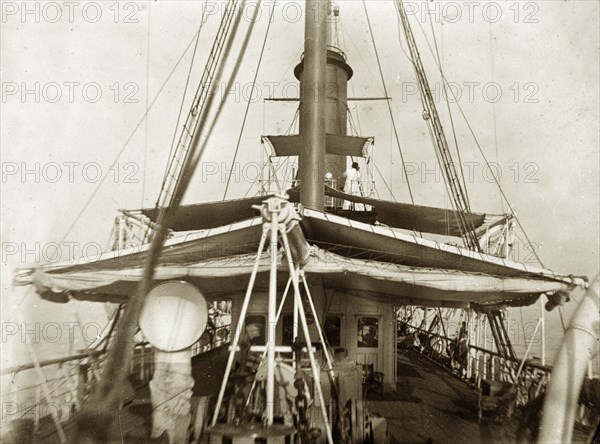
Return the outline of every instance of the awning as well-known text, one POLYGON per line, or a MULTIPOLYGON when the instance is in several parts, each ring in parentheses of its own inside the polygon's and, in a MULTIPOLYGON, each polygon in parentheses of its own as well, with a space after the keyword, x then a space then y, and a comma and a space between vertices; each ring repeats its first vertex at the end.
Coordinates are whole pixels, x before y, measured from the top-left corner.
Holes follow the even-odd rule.
MULTIPOLYGON (((252 208, 253 205, 259 205, 271 196, 260 196, 250 198, 202 203, 190 205, 185 205, 179 206, 172 216, 172 222, 170 228, 175 231, 187 231, 214 228, 226 225, 251 218, 258 215, 258 211, 252 208)), ((154 222, 158 221, 159 209, 152 208, 140 210, 147 217, 154 222)))
MULTIPOLYGON (((413 304, 437 306, 469 306, 483 310, 488 307, 532 304, 539 294, 567 291, 574 285, 568 281, 548 280, 533 276, 502 277, 456 270, 411 267, 377 261, 346 258, 317 248, 313 250, 310 261, 305 268, 306 273, 320 275, 326 288, 332 287, 374 300, 396 304, 413 304)), ((143 274, 143 267, 98 270, 74 269, 68 272, 60 273, 38 270, 31 276, 31 281, 42 295, 56 299, 57 294, 68 292, 74 297, 87 300, 125 302, 129 295, 133 294, 143 274)), ((207 298, 217 298, 226 293, 244 293, 254 262, 255 254, 244 254, 224 258, 204 260, 187 264, 162 264, 155 269, 155 281, 183 279, 196 285, 207 298)), ((255 290, 268 289, 269 256, 266 252, 261 258, 255 290)), ((279 255, 278 262, 280 288, 287 280, 288 270, 284 260, 279 255)))
MULTIPOLYGON (((351 195, 337 190, 326 185, 325 192, 327 196, 366 205, 373 207, 376 214, 376 220, 383 224, 398 228, 423 232, 457 237, 461 236, 458 213, 452 210, 395 202, 386 201, 357 195, 351 195)), ((484 223, 487 215, 479 213, 464 213, 464 217, 472 229, 476 229, 484 223)))
MULTIPOLYGON (((337 155, 359 157, 366 157, 367 149, 373 142, 373 138, 367 137, 360 137, 326 134, 326 153, 337 155)), ((298 156, 301 151, 301 135, 291 135, 289 136, 263 136, 263 140, 267 142, 272 148, 275 156, 298 156)))
MULTIPOLYGON (((351 195, 336 190, 325 185, 325 194, 330 197, 361 203, 374 208, 373 218, 383 224, 398 228, 422 232, 459 237, 461 233, 458 223, 458 215, 452 210, 387 201, 351 195)), ((170 228, 176 231, 189 231, 213 228, 248 219, 259 214, 251 206, 260 204, 271 196, 260 196, 249 198, 180 206, 174 214, 170 228)), ((507 216, 501 215, 488 215, 480 213, 472 213, 465 216, 474 229, 499 220, 503 220, 507 216)), ((287 191, 291 202, 299 202, 300 194, 300 187, 296 187, 287 191)), ((159 212, 155 209, 144 209, 140 211, 156 223, 159 212)), ((350 213, 348 217, 353 218, 350 213)))
MULTIPOLYGON (((532 304, 541 293, 556 294, 570 291, 574 286, 586 284, 584 280, 556 274, 550 271, 525 265, 400 233, 390 228, 365 224, 311 210, 304 210, 301 226, 307 241, 314 246, 311 259, 305 269, 306 273, 321 276, 326 287, 339 289, 392 304, 411 303, 435 306, 469 306, 479 309, 532 304)), ((182 279, 192 282, 209 298, 221 298, 243 293, 246 288, 262 229, 261 217, 203 232, 170 240, 162 254, 155 272, 155 281, 182 279)), ((34 284, 43 297, 56 301, 67 301, 69 295, 76 298, 97 301, 125 301, 134 293, 141 278, 147 249, 140 251, 131 250, 107 254, 97 260, 39 268, 18 278, 20 285, 34 284)), ((263 253, 256 285, 257 289, 268 289, 269 257, 263 253)), ((278 258, 279 284, 284 286, 288 272, 286 265, 278 258)))
POLYGON ((548 270, 473 251, 454 245, 446 244, 415 236, 402 233, 389 227, 372 225, 305 208, 301 224, 306 238, 309 243, 344 257, 378 261, 420 267, 450 269, 487 274, 497 276, 535 276, 543 278, 563 280, 568 278, 548 270))
MULTIPOLYGON (((258 246, 262 231, 262 218, 256 218, 197 233, 174 237, 166 241, 158 262, 160 264, 179 264, 192 263, 209 259, 228 257, 246 253, 255 252, 258 246)), ((134 247, 105 253, 98 257, 89 257, 80 259, 75 262, 43 266, 43 270, 53 273, 68 273, 72 271, 87 271, 132 269, 143 266, 149 249, 149 243, 141 247, 134 247)))

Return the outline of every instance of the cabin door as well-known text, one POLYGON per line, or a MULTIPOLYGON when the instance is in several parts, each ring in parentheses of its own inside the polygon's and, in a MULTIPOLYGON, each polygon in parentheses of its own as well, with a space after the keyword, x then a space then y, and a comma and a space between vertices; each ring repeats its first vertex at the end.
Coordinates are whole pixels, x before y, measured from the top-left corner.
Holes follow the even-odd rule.
POLYGON ((361 364, 373 364, 374 371, 383 371, 383 334, 380 316, 366 315, 368 316, 356 316, 356 361, 361 364))

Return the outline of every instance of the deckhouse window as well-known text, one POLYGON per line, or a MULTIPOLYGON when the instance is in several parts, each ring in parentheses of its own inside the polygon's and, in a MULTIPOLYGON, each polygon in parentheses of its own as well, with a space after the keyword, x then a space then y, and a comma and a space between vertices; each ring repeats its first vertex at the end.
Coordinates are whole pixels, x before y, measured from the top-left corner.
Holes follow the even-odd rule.
POLYGON ((361 348, 378 348, 378 336, 379 322, 378 318, 374 317, 359 317, 357 320, 357 346, 361 348))

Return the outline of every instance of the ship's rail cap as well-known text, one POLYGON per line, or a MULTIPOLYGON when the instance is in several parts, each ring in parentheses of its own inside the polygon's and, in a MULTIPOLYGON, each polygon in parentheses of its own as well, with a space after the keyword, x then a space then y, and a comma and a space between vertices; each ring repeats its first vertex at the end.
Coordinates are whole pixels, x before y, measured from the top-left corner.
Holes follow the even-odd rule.
POLYGON ((327 51, 335 52, 341 56, 345 62, 347 61, 347 57, 345 53, 338 47, 331 45, 327 45, 326 47, 327 51))
MULTIPOLYGON (((347 57, 344 51, 339 48, 339 47, 331 45, 326 45, 326 49, 328 52, 332 52, 337 54, 342 57, 344 62, 348 61, 347 60, 347 57)), ((300 61, 303 62, 305 54, 303 52, 300 57, 300 61)))

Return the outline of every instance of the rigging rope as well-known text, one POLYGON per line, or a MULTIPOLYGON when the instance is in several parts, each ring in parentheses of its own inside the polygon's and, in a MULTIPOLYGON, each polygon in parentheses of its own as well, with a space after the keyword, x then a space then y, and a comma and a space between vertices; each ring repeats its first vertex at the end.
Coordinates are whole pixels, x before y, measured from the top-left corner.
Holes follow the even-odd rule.
MULTIPOLYGON (((146 55, 146 98, 145 105, 146 111, 148 111, 149 97, 149 88, 150 66, 150 50, 151 8, 151 3, 148 3, 148 10, 147 42, 146 55)), ((141 208, 143 208, 145 204, 145 196, 146 176, 147 162, 148 140, 148 116, 145 120, 145 125, 144 148, 142 181, 141 200, 141 208)))
MULTIPOLYGON (((465 232, 464 233, 462 223, 459 213, 461 212, 461 208, 457 204, 455 200, 449 198, 450 206, 455 210, 453 213, 462 237, 467 248, 469 245, 465 232)), ((435 149, 436 140, 430 125, 426 125, 430 137, 435 149)), ((453 194, 447 181, 444 181, 445 188, 448 196, 449 197, 453 194)), ((434 149, 435 154, 439 164, 442 165, 443 160, 440 157, 438 150, 434 149)), ((447 213, 446 211, 445 217, 447 217, 447 213)), ((449 219, 448 221, 448 228, 449 226, 449 219)))
MULTIPOLYGON (((246 123, 250 107, 256 84, 257 79, 265 49, 274 13, 275 7, 271 8, 269 20, 265 34, 254 76, 251 91, 247 101, 246 107, 243 119, 232 162, 232 170, 235 166, 235 163, 238 153, 246 123)), ((225 200, 227 195, 232 175, 230 174, 228 177, 225 189, 223 196, 223 200, 225 200)), ((261 1, 259 0, 258 5, 254 11, 259 10, 260 8, 261 1)))
MULTIPOLYGON (((168 173, 172 167, 172 164, 174 160, 174 151, 176 147, 176 139, 181 118, 183 113, 183 109, 185 102, 193 68, 199 42, 200 35, 205 21, 205 15, 206 7, 202 7, 201 21, 196 36, 195 44, 190 64, 182 97, 178 113, 178 117, 174 128, 172 140, 168 158, 169 160, 163 178, 161 185, 161 189, 164 187, 169 176, 168 173)), ((157 199, 156 205, 158 205, 158 201, 157 199)))
MULTIPOLYGON (((171 164, 171 168, 167 170, 168 180, 165 186, 161 188, 157 202, 157 209, 159 206, 166 207, 171 203, 175 188, 184 177, 183 167, 186 163, 189 156, 193 137, 200 124, 201 118, 205 124, 208 116, 204 111, 206 109, 210 110, 215 95, 209 92, 214 79, 222 74, 224 67, 219 65, 224 53, 226 54, 233 44, 233 40, 229 33, 233 21, 233 36, 241 20, 239 14, 236 14, 238 0, 230 0, 222 16, 219 28, 207 59, 206 65, 197 89, 195 97, 182 131, 171 164)), ((235 73, 240 68, 236 65, 235 73)))
MULTIPOLYGON (((492 28, 492 24, 490 20, 489 27, 489 39, 491 59, 491 79, 493 84, 495 81, 495 65, 494 50, 492 28)), ((495 146, 496 161, 499 162, 498 140, 497 133, 496 105, 494 100, 492 103, 493 121, 494 147, 495 146)), ((501 209, 502 213, 504 213, 504 203, 501 197, 500 199, 501 209)))
MULTIPOLYGON (((370 68, 370 64, 364 59, 362 54, 360 50, 352 38, 352 34, 349 33, 347 34, 341 14, 337 19, 339 20, 340 26, 344 47, 350 47, 346 43, 346 35, 348 36, 348 40, 352 45, 354 47, 355 51, 354 55, 359 57, 362 63, 362 68, 363 66, 365 72, 368 72, 370 77, 375 85, 378 85, 375 75, 371 72, 370 68)), ((349 82, 350 86, 352 87, 353 83, 349 82)), ((354 95, 354 89, 353 92, 354 95)))
MULTIPOLYGON (((386 100, 392 124, 397 146, 399 151, 403 169, 412 205, 415 203, 405 162, 404 157, 399 139, 398 133, 390 102, 389 100, 386 100)), ((371 24, 366 5, 365 0, 362 0, 363 7, 374 50, 381 79, 385 97, 389 97, 383 73, 377 48, 375 42, 371 24)))
MULTIPOLYGON (((228 97, 223 97, 219 105, 208 130, 202 138, 203 143, 201 148, 195 156, 194 155, 186 172, 182 167, 181 181, 186 188, 189 183, 215 128, 218 120, 225 106, 228 97)), ((255 8, 245 38, 239 51, 239 55, 235 67, 231 73, 228 80, 225 84, 229 84, 233 82, 237 76, 251 36, 260 8, 255 8)), ((224 48, 225 60, 227 60, 233 44, 233 39, 241 20, 241 14, 237 14, 233 29, 232 34, 224 48)), ((212 107, 212 103, 216 95, 212 94, 206 103, 205 108, 207 112, 202 114, 198 122, 198 128, 203 128, 207 123, 209 111, 212 107)), ((217 79, 222 76, 225 64, 224 62, 216 73, 217 79)), ((243 0, 241 9, 246 4, 243 0)), ((235 15, 235 11, 230 14, 235 15)))
MULTIPOLYGON (((120 158, 138 130, 147 117, 148 113, 154 105, 169 81, 181 62, 194 41, 197 34, 195 34, 186 47, 156 94, 147 109, 141 117, 128 137, 114 159, 111 165, 115 165, 120 158)), ((101 179, 96 187, 71 224, 61 239, 60 244, 64 242, 85 211, 100 189, 110 175, 110 167, 101 179)))
MULTIPOLYGON (((142 278, 138 286, 135 296, 131 297, 124 310, 122 321, 122 326, 128 326, 137 323, 144 300, 150 288, 163 245, 168 233, 168 227, 175 211, 178 207, 187 189, 194 169, 201 158, 217 119, 224 106, 220 106, 206 137, 202 138, 207 116, 211 109, 212 96, 207 103, 208 107, 203 107, 198 121, 199 125, 193 136, 190 148, 187 152, 185 162, 181 169, 182 173, 181 178, 176 184, 166 207, 161 207, 159 213, 156 232, 146 256, 142 278)), ((116 341, 108 352, 100 380, 94 392, 85 403, 90 405, 101 406, 100 411, 109 411, 117 407, 118 399, 117 393, 126 379, 131 359, 131 346, 123 341, 116 341)), ((85 415, 77 416, 76 424, 78 434, 86 435, 95 432, 90 430, 86 421, 85 415)), ((224 60, 220 63, 224 65, 229 58, 233 37, 231 35, 224 49, 224 60)), ((233 15, 237 6, 237 0, 231 0, 224 15, 233 15)), ((239 13, 233 29, 234 36, 240 21, 239 13)), ((218 69, 215 79, 220 80, 223 69, 218 69)), ((230 82, 234 78, 238 70, 239 64, 229 78, 230 82)), ((248 34, 241 51, 242 56, 248 42, 248 34)), ((228 34, 229 25, 224 33, 228 34)))
MULTIPOLYGON (((452 131, 454 144, 459 162, 460 179, 462 179, 462 183, 465 190, 465 198, 467 207, 469 211, 471 210, 467 187, 464 174, 462 161, 456 132, 453 118, 447 95, 444 97, 448 113, 452 131)), ((431 31, 434 41, 436 52, 434 57, 437 56, 437 63, 441 75, 443 78, 442 65, 442 57, 439 51, 435 31, 433 25, 433 20, 430 20, 431 31)), ((429 46, 429 42, 420 21, 418 24, 429 46)), ((448 231, 450 222, 447 213, 445 216, 447 224, 448 231)), ((459 227, 462 226, 455 213, 455 218, 459 227)), ((428 125, 430 137, 433 138, 432 135, 431 130, 428 125)), ((449 196, 451 194, 448 186, 446 187, 449 196)), ((447 88, 445 84, 443 88, 447 88)), ((443 37, 442 39, 442 46, 443 44, 443 37)), ((440 160, 438 156, 438 163, 440 160)))
MULTIPOLYGON (((470 124, 467 120, 463 110, 461 106, 457 102, 457 105, 475 141, 479 151, 483 158, 486 165, 491 173, 495 183, 498 187, 500 192, 510 211, 515 220, 521 229, 529 245, 534 245, 530 240, 523 226, 515 212, 512 206, 508 200, 506 195, 503 190, 493 169, 491 168, 489 163, 470 124)), ((538 262, 542 268, 546 268, 545 267, 538 255, 536 251, 532 247, 532 251, 538 262)))
POLYGON ((466 217, 470 212, 465 195, 453 161, 443 129, 425 72, 404 6, 399 2, 394 2, 398 18, 402 23, 411 55, 411 60, 416 74, 424 108, 424 117, 434 131, 436 146, 442 160, 442 165, 445 179, 452 191, 452 196, 458 209, 457 214, 460 219, 462 226, 461 230, 468 247, 476 251, 481 251, 477 237, 474 232, 474 227, 472 221, 466 217))
MULTIPOLYGON (((504 191, 494 171, 491 167, 486 157, 474 131, 467 118, 456 96, 451 88, 448 88, 460 112, 462 117, 465 122, 488 169, 491 173, 494 180, 499 190, 511 213, 525 237, 527 241, 530 245, 533 245, 528 236, 522 224, 517 216, 504 191)), ((534 249, 533 252, 537 260, 541 267, 546 268, 537 254, 534 249)), ((449 84, 448 80, 442 72, 442 78, 445 85, 449 84)), ((430 45, 428 46, 433 55, 433 51, 430 45)), ((439 65, 437 69, 440 69, 439 65)))
MULTIPOLYGON (((452 131, 454 143, 458 159, 459 170, 465 192, 465 198, 468 210, 471 211, 471 209, 467 186, 464 173, 462 160, 460 151, 453 117, 448 98, 447 93, 444 96, 444 100, 446 104, 452 131)), ((437 64, 439 68, 440 74, 443 78, 444 75, 442 69, 442 57, 441 57, 438 49, 437 40, 434 29, 432 20, 430 20, 430 24, 435 46, 438 63, 437 64)), ((429 45, 429 42, 423 28, 419 22, 419 26, 429 45)), ((444 84, 444 91, 448 85, 444 84)), ((443 39, 442 44, 443 46, 443 39)))

